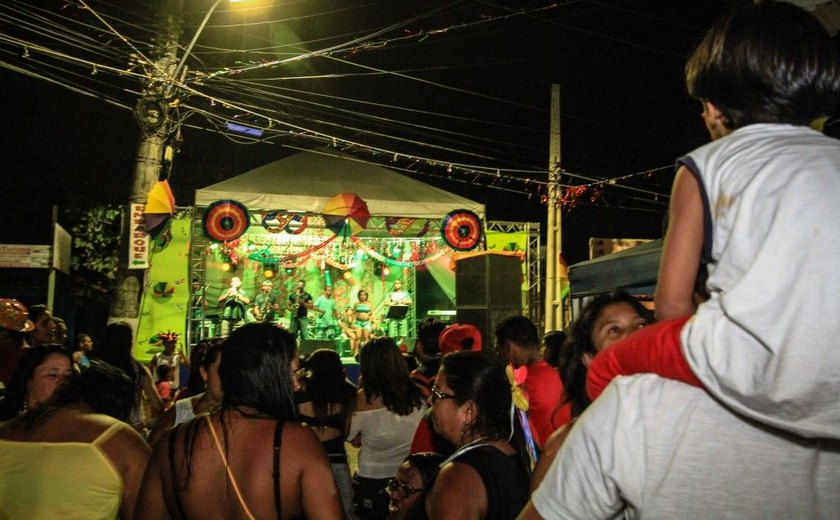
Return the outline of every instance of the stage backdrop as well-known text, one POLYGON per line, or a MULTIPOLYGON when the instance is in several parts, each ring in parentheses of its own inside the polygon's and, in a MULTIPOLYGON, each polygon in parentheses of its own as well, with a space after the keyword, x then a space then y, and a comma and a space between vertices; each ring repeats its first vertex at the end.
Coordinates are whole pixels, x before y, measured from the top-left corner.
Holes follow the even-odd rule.
POLYGON ((135 338, 133 351, 135 358, 142 362, 148 362, 154 353, 159 352, 162 348, 154 344, 158 332, 176 331, 181 335, 181 344, 184 340, 186 311, 189 299, 191 288, 188 278, 191 218, 190 212, 184 212, 171 220, 171 239, 161 247, 161 242, 153 247, 141 303, 141 313, 135 338))

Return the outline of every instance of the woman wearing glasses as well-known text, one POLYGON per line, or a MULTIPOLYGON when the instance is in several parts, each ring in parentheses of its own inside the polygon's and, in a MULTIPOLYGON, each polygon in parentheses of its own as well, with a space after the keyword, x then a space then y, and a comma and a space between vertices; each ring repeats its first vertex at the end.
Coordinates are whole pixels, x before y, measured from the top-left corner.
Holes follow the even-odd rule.
POLYGON ((410 379, 407 366, 393 338, 383 337, 369 341, 360 351, 360 387, 357 394, 356 408, 352 416, 348 437, 355 446, 360 448, 358 470, 353 479, 354 495, 354 514, 361 520, 381 520, 388 516, 389 497, 385 489, 389 479, 395 475, 404 458, 408 455, 412 438, 426 408, 419 389, 410 379))
POLYGON ((389 520, 428 520, 425 510, 425 500, 426 492, 430 489, 434 482, 441 464, 445 458, 439 454, 431 452, 423 452, 408 455, 398 470, 396 476, 388 481, 387 489, 390 498, 389 513, 389 520))
POLYGON ((429 518, 439 519, 462 518, 502 520, 515 518, 528 500, 530 475, 523 435, 518 421, 514 421, 511 387, 501 362, 482 353, 462 351, 448 354, 443 357, 436 382, 431 391, 432 417, 435 430, 458 448, 442 465, 440 472, 426 502, 426 508, 429 518))

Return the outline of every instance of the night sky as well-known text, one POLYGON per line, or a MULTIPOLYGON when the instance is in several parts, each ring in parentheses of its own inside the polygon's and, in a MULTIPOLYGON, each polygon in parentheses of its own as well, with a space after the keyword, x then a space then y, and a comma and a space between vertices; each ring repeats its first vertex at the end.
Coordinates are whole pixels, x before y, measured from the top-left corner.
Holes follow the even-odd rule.
MULTIPOLYGON (((722 0, 553 2, 532 0, 504 2, 361 2, 345 9, 324 0, 277 1, 275 5, 238 14, 220 6, 195 46, 189 74, 253 65, 257 70, 221 76, 219 83, 188 84, 212 97, 248 105, 266 117, 256 117, 198 96, 184 97, 179 114, 185 120, 170 181, 179 205, 191 205, 195 190, 307 148, 330 143, 313 135, 331 135, 343 150, 487 204, 488 220, 544 222, 546 211, 538 181, 546 181, 550 84, 561 84, 562 164, 566 186, 590 185, 564 212, 564 254, 570 263, 586 259, 588 237, 659 237, 676 157, 707 141, 698 103, 686 96, 681 74, 685 59, 713 19, 732 2, 722 0), (213 130, 224 117, 279 131, 268 142, 252 143, 213 130), (264 63, 345 43, 366 36, 365 44, 272 68, 264 63), (502 181, 465 172, 470 164, 503 171, 502 181), (272 96, 246 90, 255 84, 274 89, 272 96), (310 129, 312 133, 287 131, 286 123, 310 129)), ((53 23, 75 28, 96 26, 97 21, 73 2, 9 2, 0 7, 0 61, 10 64, 0 68, 4 191, 0 197, 6 221, 1 243, 43 243, 48 234, 50 207, 126 202, 140 130, 131 112, 140 88, 139 81, 90 66, 91 62, 128 68, 130 50, 102 28, 90 32, 90 45, 54 41, 21 28, 20 20, 37 14, 54 33, 53 23), (97 95, 93 98, 8 69, 8 65, 45 72, 97 95), (55 61, 21 42, 38 43, 76 57, 86 64, 55 61)), ((91 6, 146 54, 154 31, 155 2, 90 2, 91 6)), ((210 2, 185 0, 183 45, 193 33, 210 2)))

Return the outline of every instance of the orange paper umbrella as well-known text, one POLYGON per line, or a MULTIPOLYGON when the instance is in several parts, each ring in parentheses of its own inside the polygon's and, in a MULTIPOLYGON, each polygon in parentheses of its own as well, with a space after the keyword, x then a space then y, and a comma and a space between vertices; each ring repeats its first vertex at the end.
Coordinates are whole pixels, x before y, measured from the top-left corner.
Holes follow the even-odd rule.
POLYGON ((348 236, 353 235, 366 228, 370 215, 366 202, 360 197, 354 193, 339 193, 327 201, 323 212, 323 216, 326 222, 327 227, 338 235, 348 236))
POLYGON ((171 216, 174 212, 175 208, 175 200, 167 180, 156 182, 151 189, 147 196, 147 201, 145 207, 145 223, 147 232, 153 240, 157 238, 163 231, 167 229, 171 216))

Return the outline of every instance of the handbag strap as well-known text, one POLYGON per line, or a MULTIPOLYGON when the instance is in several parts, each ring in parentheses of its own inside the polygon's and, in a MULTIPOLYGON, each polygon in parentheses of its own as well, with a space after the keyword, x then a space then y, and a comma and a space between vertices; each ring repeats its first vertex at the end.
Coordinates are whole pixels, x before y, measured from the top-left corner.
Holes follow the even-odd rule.
POLYGON ((226 473, 240 505, 250 520, 255 520, 255 518, 245 503, 236 481, 230 469, 225 455, 209 416, 205 416, 205 419, 217 450, 225 466, 226 473))

